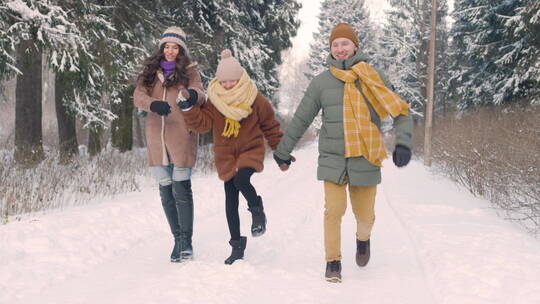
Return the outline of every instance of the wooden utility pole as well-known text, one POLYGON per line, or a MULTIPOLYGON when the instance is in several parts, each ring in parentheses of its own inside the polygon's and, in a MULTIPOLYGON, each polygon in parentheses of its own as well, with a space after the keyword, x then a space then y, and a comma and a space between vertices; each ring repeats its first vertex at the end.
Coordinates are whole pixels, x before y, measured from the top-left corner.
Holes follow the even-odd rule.
POLYGON ((435 67, 436 44, 437 12, 437 0, 432 0, 431 25, 430 40, 429 47, 428 70, 427 99, 425 115, 425 128, 424 151, 424 165, 430 167, 432 162, 431 152, 432 132, 432 121, 434 97, 434 89, 435 67))

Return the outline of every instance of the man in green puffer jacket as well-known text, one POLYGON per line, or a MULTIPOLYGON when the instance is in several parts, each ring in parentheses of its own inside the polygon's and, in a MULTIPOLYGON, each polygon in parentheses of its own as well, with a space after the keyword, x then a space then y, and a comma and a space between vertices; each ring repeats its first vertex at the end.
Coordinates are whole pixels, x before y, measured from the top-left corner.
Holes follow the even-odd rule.
POLYGON ((356 262, 361 267, 367 265, 370 255, 370 237, 375 218, 374 209, 376 187, 381 181, 381 162, 386 156, 380 130, 381 120, 390 114, 393 118, 396 135, 396 146, 393 153, 393 161, 397 167, 407 166, 411 156, 411 137, 413 125, 408 110, 408 105, 390 90, 388 82, 383 82, 378 73, 366 63, 366 59, 358 51, 359 42, 356 34, 349 24, 340 23, 332 31, 330 38, 331 55, 327 59, 329 69, 316 76, 309 85, 304 96, 274 153, 274 158, 284 172, 293 160, 291 152, 318 113, 322 109, 322 124, 319 136, 319 153, 317 175, 318 180, 324 181, 325 199, 324 226, 325 257, 327 262, 325 276, 327 281, 341 282, 341 219, 345 212, 347 203, 346 190, 348 185, 353 210, 357 222, 356 241, 357 245, 356 262))

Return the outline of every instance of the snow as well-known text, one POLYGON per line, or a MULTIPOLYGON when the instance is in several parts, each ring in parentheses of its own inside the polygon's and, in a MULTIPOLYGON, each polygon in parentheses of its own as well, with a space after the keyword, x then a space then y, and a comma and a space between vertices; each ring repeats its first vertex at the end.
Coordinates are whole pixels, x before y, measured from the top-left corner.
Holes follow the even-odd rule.
MULTIPOLYGON (((322 232, 323 194, 321 182, 316 180, 317 147, 312 145, 293 153, 298 160, 283 174, 269 157, 264 172, 253 177, 253 183, 263 197, 268 217, 268 229, 266 235, 254 239, 249 236, 245 259, 230 266, 222 264, 230 252, 224 209, 223 186, 215 174, 206 176, 196 175, 193 179, 195 206, 194 261, 174 265, 168 261, 172 242, 159 200, 156 186, 150 181, 142 191, 101 199, 86 206, 25 216, 0 227, 0 303, 273 303, 540 303, 540 243, 517 226, 497 216, 486 201, 475 197, 446 179, 429 172, 416 160, 403 169, 397 169, 388 159, 383 165, 383 183, 378 189, 376 207, 377 219, 372 236, 372 259, 366 268, 358 268, 354 261, 354 218, 349 207, 342 226, 343 284, 325 283, 322 232)), ((241 215, 242 231, 248 234, 250 222, 246 204, 242 201, 241 215)))
POLYGON ((14 0, 9 2, 8 2, 4 5, 8 8, 16 12, 22 16, 20 17, 24 20, 28 20, 36 18, 44 18, 46 17, 37 10, 34 10, 30 8, 27 4, 20 0, 14 0))

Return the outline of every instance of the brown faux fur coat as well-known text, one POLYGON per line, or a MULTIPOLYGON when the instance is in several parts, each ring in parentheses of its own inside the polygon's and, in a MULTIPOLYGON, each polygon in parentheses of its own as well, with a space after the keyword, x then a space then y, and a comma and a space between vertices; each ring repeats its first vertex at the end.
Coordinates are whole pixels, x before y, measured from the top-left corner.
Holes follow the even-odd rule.
MULTIPOLYGON (((159 69, 153 88, 148 88, 139 84, 134 92, 134 103, 136 107, 147 112, 146 121, 146 127, 147 153, 149 166, 156 166, 167 165, 172 162, 175 166, 189 167, 193 167, 196 159, 197 145, 197 135, 189 132, 185 122, 183 114, 176 104, 176 101, 179 91, 185 87, 181 85, 174 87, 165 88, 163 85, 164 79, 162 71, 159 69), (168 102, 171 108, 171 113, 166 116, 161 116, 150 111, 150 104, 156 100, 163 100, 168 102)), ((203 87, 200 75, 196 67, 190 67, 188 73, 190 81, 186 89, 190 88, 196 90, 198 94, 198 104, 202 104, 206 98, 203 87)))
POLYGON ((283 133, 280 129, 280 123, 276 120, 274 111, 269 101, 262 95, 259 92, 252 106, 252 113, 248 116, 240 121, 241 126, 237 137, 226 137, 222 136, 225 125, 225 118, 209 100, 202 107, 196 106, 183 113, 189 128, 197 132, 203 133, 208 131, 213 127, 213 134, 215 163, 220 180, 227 181, 236 175, 238 169, 246 167, 252 168, 259 172, 263 171, 263 163, 265 154, 264 137, 273 151, 276 148, 280 140, 283 133))

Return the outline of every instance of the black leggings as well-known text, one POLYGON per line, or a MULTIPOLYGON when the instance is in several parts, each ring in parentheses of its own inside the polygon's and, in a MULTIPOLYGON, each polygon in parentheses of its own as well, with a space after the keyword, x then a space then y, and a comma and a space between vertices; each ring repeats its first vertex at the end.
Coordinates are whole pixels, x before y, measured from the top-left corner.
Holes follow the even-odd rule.
POLYGON ((251 176, 256 171, 252 168, 240 168, 235 177, 224 183, 224 186, 226 198, 225 202, 227 222, 232 240, 239 240, 241 235, 240 232, 240 222, 238 209, 239 205, 239 193, 240 191, 248 203, 248 207, 253 207, 257 204, 257 193, 250 181, 251 176))

